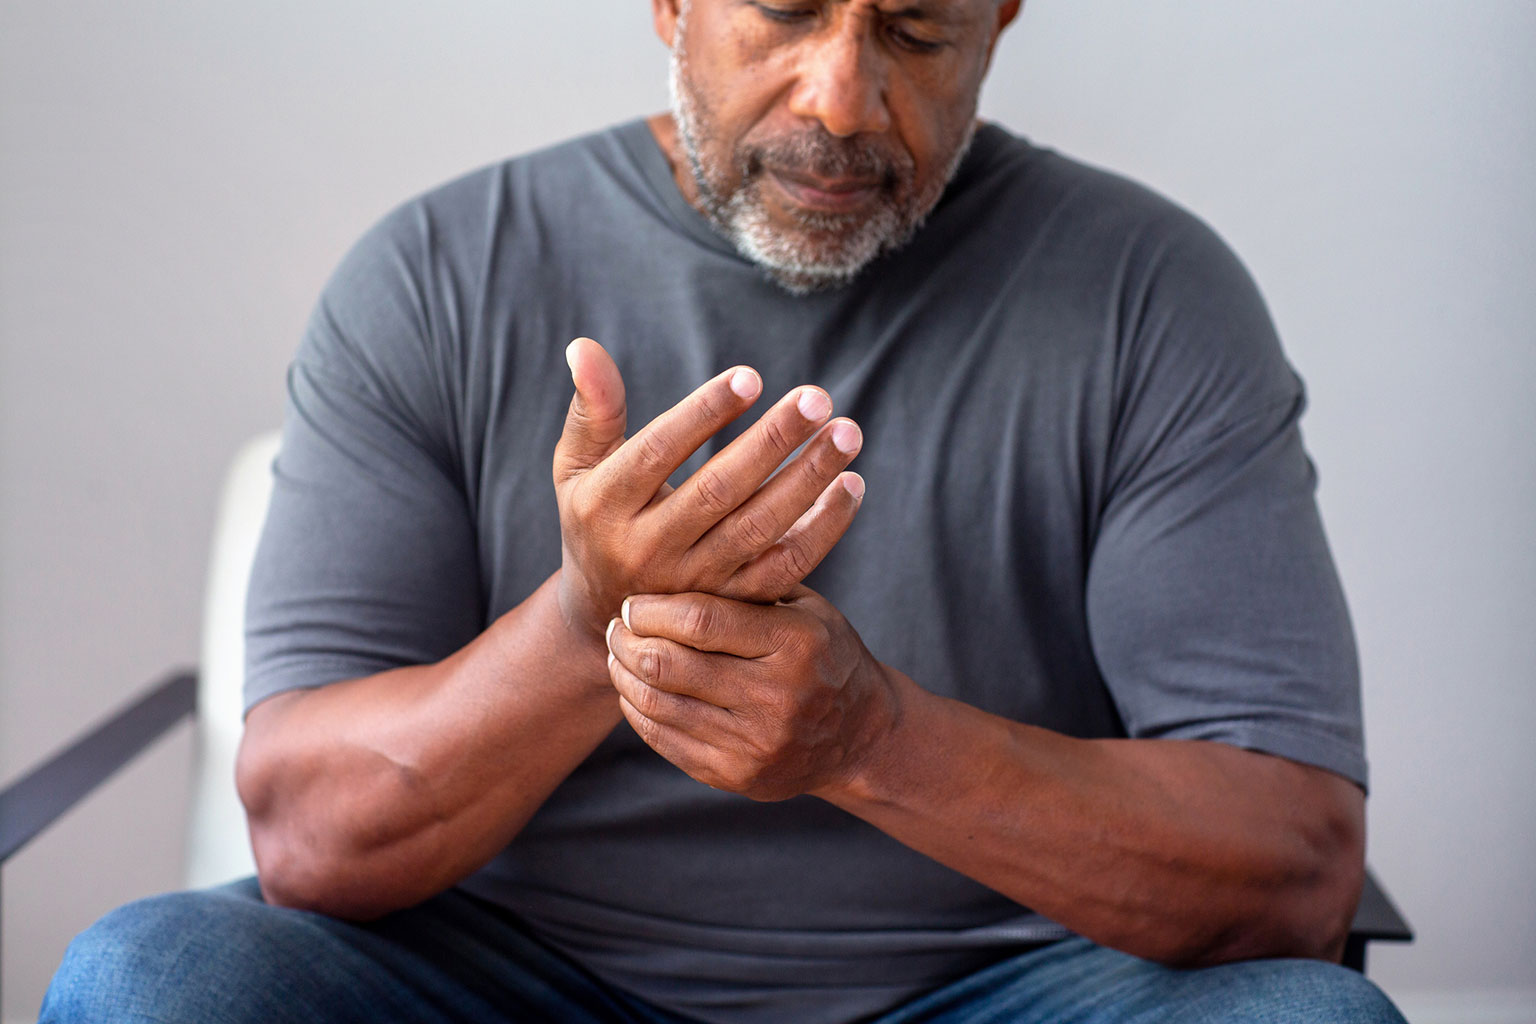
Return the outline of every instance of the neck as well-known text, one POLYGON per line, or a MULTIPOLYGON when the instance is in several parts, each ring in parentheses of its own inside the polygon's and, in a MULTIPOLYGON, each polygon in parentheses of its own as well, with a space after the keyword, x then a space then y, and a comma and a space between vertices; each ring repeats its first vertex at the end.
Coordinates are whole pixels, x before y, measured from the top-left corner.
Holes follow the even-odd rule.
POLYGON ((665 112, 650 116, 646 122, 668 164, 678 188, 685 199, 696 208, 700 207, 697 184, 693 178, 687 158, 683 151, 681 139, 673 116, 665 112))

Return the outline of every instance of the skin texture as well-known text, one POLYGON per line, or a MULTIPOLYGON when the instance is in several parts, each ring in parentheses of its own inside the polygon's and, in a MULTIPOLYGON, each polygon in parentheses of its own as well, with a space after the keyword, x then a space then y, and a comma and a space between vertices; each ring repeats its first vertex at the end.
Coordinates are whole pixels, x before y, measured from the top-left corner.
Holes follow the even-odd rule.
POLYGON ((644 589, 706 586, 749 602, 771 602, 789 592, 841 537, 857 510, 864 482, 844 469, 863 440, 855 423, 830 419, 831 400, 815 387, 796 388, 673 492, 664 481, 695 449, 754 404, 762 383, 749 367, 728 369, 626 440, 624 390, 617 369, 598 343, 580 338, 567 351, 577 389, 552 466, 564 542, 562 567, 541 588, 445 661, 273 696, 250 710, 237 764, 237 784, 247 812, 262 890, 269 902, 367 919, 420 901, 461 880, 505 847, 553 790, 620 721, 618 702, 604 671, 603 630, 625 594, 644 589), (765 478, 806 441, 805 448, 764 487, 765 478))
MULTIPOLYGON (((488 861, 622 717, 660 754, 701 782, 765 801, 810 793, 866 820, 896 839, 1103 944, 1183 966, 1278 954, 1337 959, 1362 882, 1364 795, 1346 779, 1283 759, 1213 743, 1075 739, 1010 721, 935 695, 874 657, 834 606, 799 584, 851 522, 864 486, 844 469, 857 447, 856 426, 828 424, 812 389, 807 419, 796 391, 674 493, 663 482, 693 449, 751 405, 727 371, 626 441, 620 375, 596 343, 579 339, 569 351, 577 390, 553 467, 563 540, 563 567, 537 592, 446 661, 272 698, 250 711, 238 772, 266 898, 350 917, 372 917, 441 891, 488 861), (765 485, 769 473, 802 439, 813 437, 804 454, 765 485)), ((691 160, 669 115, 650 122, 684 196, 696 204, 743 187, 752 174, 733 154, 817 132, 911 163, 913 189, 944 178, 1000 33, 1020 6, 991 0, 693 0, 686 21, 674 0, 652 0, 657 34, 686 51, 689 86, 709 112, 710 131, 691 160), (695 167, 712 163, 724 176, 701 190, 695 167)), ((767 164, 757 183, 762 214, 792 245, 814 254, 836 230, 808 215, 831 212, 852 222, 879 202, 878 188, 767 164)))
POLYGON ((1152 740, 1078 740, 1014 722, 926 692, 900 672, 875 660, 836 608, 803 586, 771 608, 700 594, 632 596, 609 633, 610 671, 625 717, 649 745, 699 781, 765 801, 811 793, 864 819, 908 845, 1105 945, 1174 965, 1195 966, 1259 956, 1338 958, 1359 893, 1363 831, 1363 796, 1353 784, 1326 771, 1216 743, 1152 740))

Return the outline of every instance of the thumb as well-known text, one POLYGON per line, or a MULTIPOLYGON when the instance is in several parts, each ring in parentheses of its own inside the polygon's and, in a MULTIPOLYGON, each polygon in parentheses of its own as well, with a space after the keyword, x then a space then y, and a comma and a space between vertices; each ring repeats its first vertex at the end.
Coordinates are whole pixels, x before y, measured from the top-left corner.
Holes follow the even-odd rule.
POLYGON ((554 478, 557 485, 594 467, 623 443, 626 424, 626 409, 624 384, 616 364, 598 343, 588 338, 578 338, 567 347, 566 356, 576 390, 570 405, 562 435, 554 451, 554 478))

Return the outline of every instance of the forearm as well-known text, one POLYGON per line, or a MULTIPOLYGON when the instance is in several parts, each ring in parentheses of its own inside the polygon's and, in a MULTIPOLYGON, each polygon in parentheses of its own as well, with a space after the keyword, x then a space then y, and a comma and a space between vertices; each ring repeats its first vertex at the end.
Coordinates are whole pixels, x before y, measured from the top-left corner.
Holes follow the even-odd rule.
POLYGON ((503 616, 467 647, 441 662, 281 695, 252 710, 237 771, 264 893, 270 901, 364 919, 419 902, 474 872, 510 841, 556 787, 620 721, 616 698, 607 682, 601 638, 576 639, 561 619, 554 576, 522 604, 503 616))
POLYGON ((1151 740, 1082 741, 1003 719, 923 691, 900 674, 887 670, 901 696, 895 720, 854 776, 822 794, 895 838, 1102 944, 1163 962, 1192 965, 1258 956, 1294 955, 1337 958, 1357 899, 1363 865, 1363 801, 1352 783, 1318 769, 1216 743, 1151 740))

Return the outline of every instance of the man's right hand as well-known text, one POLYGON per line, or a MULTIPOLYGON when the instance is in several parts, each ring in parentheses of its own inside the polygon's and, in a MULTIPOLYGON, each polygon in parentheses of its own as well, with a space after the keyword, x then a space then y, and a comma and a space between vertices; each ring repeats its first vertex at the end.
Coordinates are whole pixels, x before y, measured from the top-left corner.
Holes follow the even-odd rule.
POLYGON ((553 471, 562 535, 560 608, 568 627, 599 639, 627 596, 638 593, 708 592, 739 600, 772 603, 784 596, 821 561, 851 523, 863 493, 863 481, 854 473, 841 473, 861 447, 861 432, 850 419, 827 421, 833 407, 829 395, 812 385, 796 388, 673 491, 666 481, 696 450, 753 404, 763 387, 756 371, 740 366, 718 375, 627 440, 624 385, 615 363, 595 341, 582 338, 566 349, 576 389, 554 457, 553 471), (776 476, 773 472, 807 439, 811 442, 776 476))

